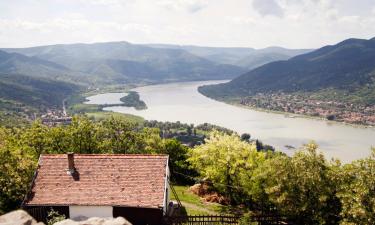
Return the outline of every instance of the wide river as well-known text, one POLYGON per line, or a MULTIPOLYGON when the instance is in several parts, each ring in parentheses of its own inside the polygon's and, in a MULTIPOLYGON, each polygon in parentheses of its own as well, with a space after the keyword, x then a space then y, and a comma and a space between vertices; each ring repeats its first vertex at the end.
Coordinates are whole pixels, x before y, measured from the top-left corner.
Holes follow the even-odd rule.
MULTIPOLYGON (((147 105, 148 109, 139 111, 128 107, 107 107, 105 110, 138 115, 148 120, 171 121, 177 121, 188 123, 200 124, 205 122, 214 124, 234 130, 240 133, 250 133, 252 137, 274 146, 278 149, 291 155, 295 150, 286 148, 287 145, 299 147, 303 144, 313 140, 317 142, 327 158, 335 157, 340 159, 344 162, 349 162, 353 160, 365 157, 370 155, 371 146, 375 146, 375 128, 368 128, 358 127, 315 119, 303 118, 291 118, 285 115, 242 108, 230 105, 210 99, 200 94, 196 89, 202 85, 222 82, 224 81, 206 81, 202 82, 185 82, 146 86, 133 89, 139 93, 141 98, 147 105)), ((102 104, 106 103, 111 104, 111 101, 117 101, 122 95, 118 93, 108 93, 98 98, 91 98, 90 104, 102 104)))

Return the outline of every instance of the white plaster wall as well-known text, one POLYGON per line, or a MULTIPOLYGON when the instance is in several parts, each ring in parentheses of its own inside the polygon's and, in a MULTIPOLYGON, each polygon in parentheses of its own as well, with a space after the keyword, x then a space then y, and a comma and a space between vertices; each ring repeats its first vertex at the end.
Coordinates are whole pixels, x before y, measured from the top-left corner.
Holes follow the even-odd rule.
POLYGON ((169 183, 167 183, 167 186, 165 194, 168 194, 165 196, 165 200, 163 208, 163 213, 166 214, 168 210, 168 205, 170 201, 170 193, 171 195, 170 191, 171 192, 169 183))
POLYGON ((105 218, 109 217, 112 218, 113 216, 113 208, 110 206, 69 206, 70 218, 74 220, 74 219, 78 219, 84 217, 88 218, 93 217, 98 217, 105 218))

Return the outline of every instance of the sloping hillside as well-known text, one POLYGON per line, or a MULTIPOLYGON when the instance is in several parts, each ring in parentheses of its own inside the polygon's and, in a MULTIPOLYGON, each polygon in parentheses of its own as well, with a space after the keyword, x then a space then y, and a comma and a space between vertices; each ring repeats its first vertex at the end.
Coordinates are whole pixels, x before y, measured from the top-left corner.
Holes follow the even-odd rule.
POLYGON ((74 71, 90 74, 90 79, 107 82, 131 82, 148 81, 152 82, 169 81, 199 80, 220 79, 224 79, 233 78, 246 71, 242 68, 237 66, 216 63, 201 57, 192 54, 182 49, 152 48, 147 46, 131 44, 127 42, 110 42, 108 43, 84 44, 56 45, 19 49, 3 49, 8 52, 14 52, 26 55, 30 57, 35 57, 53 62, 64 66, 74 71))
POLYGON ((64 82, 43 78, 39 78, 16 74, 0 74, 0 124, 3 125, 11 124, 15 125, 20 123, 20 121, 33 118, 34 113, 44 112, 48 109, 62 109, 62 103, 64 99, 79 89, 79 86, 64 82))
POLYGON ((69 82, 79 83, 83 84, 89 80, 85 74, 78 72, 72 70, 67 67, 54 62, 38 58, 34 56, 30 57, 17 53, 10 53, 0 50, 0 73, 7 74, 23 74, 23 75, 35 78, 42 79, 44 78, 47 79, 59 80, 69 82))
POLYGON ((292 57, 312 51, 311 49, 288 49, 280 47, 270 47, 261 49, 257 49, 240 47, 210 47, 183 45, 152 44, 146 46, 157 48, 182 49, 200 57, 205 58, 214 62, 220 63, 229 64, 242 67, 248 70, 253 69, 260 66, 271 62, 290 59, 292 57))
POLYGON ((286 61, 280 61, 267 64, 242 75, 228 83, 223 84, 200 87, 198 91, 210 97, 227 101, 234 101, 248 106, 265 108, 273 110, 321 116, 342 121, 369 124, 375 124, 375 73, 375 38, 369 40, 357 39, 349 39, 332 46, 327 46, 310 53, 298 56, 286 61))
POLYGON ((244 96, 258 93, 271 92, 280 92, 313 91, 328 88, 333 88, 349 90, 356 90, 370 85, 374 83, 375 75, 375 39, 368 40, 354 39, 350 39, 333 46, 327 46, 313 52, 295 57, 289 60, 270 63, 242 75, 228 83, 224 84, 201 88, 201 91, 206 93, 211 92, 222 92, 222 95, 235 96, 244 96))

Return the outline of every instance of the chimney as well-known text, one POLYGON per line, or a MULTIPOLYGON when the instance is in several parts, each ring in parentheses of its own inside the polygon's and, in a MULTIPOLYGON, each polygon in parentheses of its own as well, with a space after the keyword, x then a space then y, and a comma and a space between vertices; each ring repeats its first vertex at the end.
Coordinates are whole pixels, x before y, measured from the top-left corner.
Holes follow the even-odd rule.
POLYGON ((68 168, 67 173, 71 175, 73 175, 75 173, 74 160, 74 154, 73 152, 69 152, 68 154, 67 152, 68 160, 68 168))

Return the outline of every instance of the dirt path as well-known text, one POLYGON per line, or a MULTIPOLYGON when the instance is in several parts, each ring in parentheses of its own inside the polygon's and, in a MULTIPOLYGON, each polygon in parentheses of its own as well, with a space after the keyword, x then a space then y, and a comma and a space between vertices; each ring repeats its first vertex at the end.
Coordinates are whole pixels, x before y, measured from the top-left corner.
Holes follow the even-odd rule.
POLYGON ((196 204, 189 203, 182 201, 181 202, 181 203, 184 207, 192 209, 199 211, 203 211, 209 214, 213 215, 217 215, 218 213, 212 210, 199 206, 195 205, 196 204))

